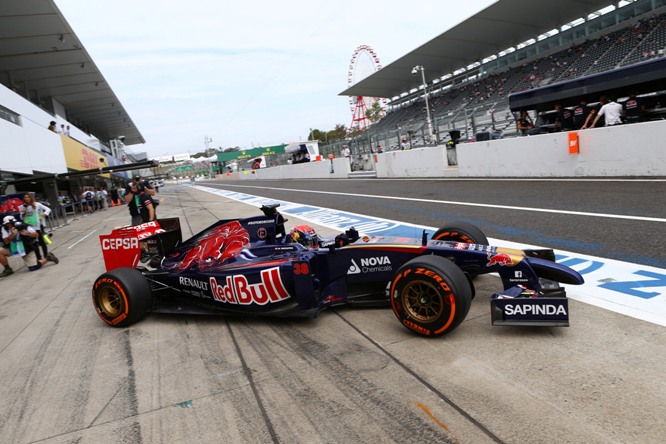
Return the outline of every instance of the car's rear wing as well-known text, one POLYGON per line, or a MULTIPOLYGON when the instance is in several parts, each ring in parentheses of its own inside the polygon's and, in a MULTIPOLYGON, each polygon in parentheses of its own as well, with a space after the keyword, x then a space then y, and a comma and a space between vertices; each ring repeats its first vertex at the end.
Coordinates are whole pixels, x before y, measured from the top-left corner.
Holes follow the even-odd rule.
POLYGON ((117 268, 126 267, 135 268, 141 264, 157 258, 162 258, 164 254, 182 242, 182 234, 178 218, 165 218, 135 226, 120 227, 112 230, 111 234, 99 236, 105 263, 106 270, 110 271, 117 268))

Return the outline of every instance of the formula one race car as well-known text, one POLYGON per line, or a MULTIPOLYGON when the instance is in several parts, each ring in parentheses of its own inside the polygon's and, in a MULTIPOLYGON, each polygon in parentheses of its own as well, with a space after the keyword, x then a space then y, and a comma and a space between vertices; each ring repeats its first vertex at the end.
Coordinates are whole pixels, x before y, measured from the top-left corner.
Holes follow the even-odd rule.
POLYGON ((421 239, 361 235, 353 228, 331 239, 324 239, 307 226, 298 226, 287 233, 284 226, 285 220, 274 205, 262 206, 263 216, 234 220, 221 220, 182 243, 179 219, 163 219, 138 226, 114 230, 110 235, 100 236, 107 271, 95 281, 92 292, 93 303, 101 319, 114 327, 123 327, 139 321, 147 312, 244 314, 249 315, 315 317, 325 308, 343 305, 372 306, 390 306, 404 327, 424 336, 438 336, 452 331, 465 319, 474 295, 473 277, 498 272, 505 290, 491 297, 492 323, 496 325, 520 325, 569 326, 566 292, 558 283, 583 284, 583 279, 577 272, 554 262, 553 250, 514 250, 489 246, 486 236, 476 227, 465 222, 442 227, 429 240, 425 230, 421 239))

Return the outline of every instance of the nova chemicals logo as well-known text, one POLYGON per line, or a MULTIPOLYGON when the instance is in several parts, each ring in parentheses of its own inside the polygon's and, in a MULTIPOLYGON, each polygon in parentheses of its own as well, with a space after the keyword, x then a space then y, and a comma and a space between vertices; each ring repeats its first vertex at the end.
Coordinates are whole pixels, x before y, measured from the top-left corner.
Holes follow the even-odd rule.
POLYGON ((360 258, 360 268, 353 258, 347 274, 371 273, 380 272, 387 272, 392 271, 392 268, 390 260, 388 256, 384 256, 380 257, 360 258))

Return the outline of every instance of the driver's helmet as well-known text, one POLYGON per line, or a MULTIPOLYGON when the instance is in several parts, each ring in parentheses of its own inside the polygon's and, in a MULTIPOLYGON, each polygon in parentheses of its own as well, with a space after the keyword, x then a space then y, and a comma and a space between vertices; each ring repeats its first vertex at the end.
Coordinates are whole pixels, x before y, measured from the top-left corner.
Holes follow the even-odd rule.
POLYGON ((308 248, 314 248, 319 246, 319 237, 311 226, 307 225, 296 225, 290 232, 290 237, 292 242, 296 242, 308 248))

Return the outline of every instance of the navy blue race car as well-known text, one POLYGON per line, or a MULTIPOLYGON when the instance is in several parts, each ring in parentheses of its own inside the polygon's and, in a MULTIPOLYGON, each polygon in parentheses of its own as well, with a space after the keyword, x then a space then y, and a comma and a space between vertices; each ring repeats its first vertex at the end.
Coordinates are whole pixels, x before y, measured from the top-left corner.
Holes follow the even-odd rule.
POLYGON ((481 274, 498 273, 505 289, 491 298, 491 316, 493 325, 569 326, 568 302, 564 289, 557 283, 582 284, 583 280, 579 273, 555 262, 552 249, 516 250, 490 246, 486 237, 479 228, 467 223, 453 223, 439 229, 429 239, 425 230, 421 238, 362 236, 353 228, 330 239, 321 238, 309 225, 299 225, 286 233, 284 218, 275 205, 262 206, 263 216, 234 220, 221 220, 183 242, 178 218, 162 219, 135 227, 122 228, 100 238, 107 269, 94 283, 92 293, 93 304, 101 319, 114 327, 126 327, 138 321, 148 312, 314 317, 326 308, 343 305, 366 306, 390 306, 402 324, 417 334, 432 337, 451 332, 465 319, 475 294, 473 278, 481 274))

